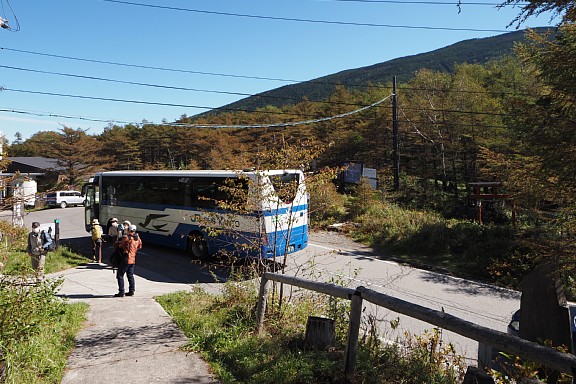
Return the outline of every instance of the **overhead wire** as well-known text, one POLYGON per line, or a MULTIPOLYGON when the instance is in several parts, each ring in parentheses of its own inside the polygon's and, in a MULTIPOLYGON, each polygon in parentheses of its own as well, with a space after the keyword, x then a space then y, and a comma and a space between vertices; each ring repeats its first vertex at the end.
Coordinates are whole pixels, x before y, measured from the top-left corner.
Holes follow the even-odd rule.
MULTIPOLYGON (((155 84, 105 78, 93 76, 73 74, 60 72, 56 72, 26 68, 2 65, 0 65, 1 68, 33 73, 54 75, 75 78, 123 84, 157 88, 184 91, 188 91, 210 93, 231 95, 238 96, 254 97, 270 99, 285 100, 300 102, 303 100, 299 98, 293 98, 269 95, 266 95, 261 93, 255 94, 227 91, 210 90, 204 89, 184 87, 155 84)), ((345 105, 356 105, 358 104, 339 102, 329 102, 325 100, 309 100, 310 102, 327 104, 325 103, 345 105)))
POLYGON ((310 19, 282 17, 226 12, 214 11, 168 6, 153 4, 147 4, 135 2, 119 0, 100 0, 100 1, 119 4, 168 10, 174 11, 178 11, 225 16, 238 17, 269 20, 282 21, 336 25, 387 28, 413 29, 432 30, 457 31, 480 32, 509 32, 508 30, 488 29, 464 28, 437 27, 425 26, 395 25, 389 24, 367 23, 328 20, 310 19))
MULTIPOLYGON (((333 116, 318 118, 302 121, 297 121, 281 123, 257 124, 228 125, 214 124, 198 124, 176 123, 163 123, 159 124, 141 123, 135 123, 145 125, 178 126, 194 128, 233 128, 237 129, 258 128, 268 128, 283 127, 307 125, 338 119, 357 114, 374 107, 389 99, 393 95, 390 95, 378 101, 358 109, 337 115, 333 116)), ((0 112, 7 112, 34 115, 39 115, 34 113, 9 109, 0 109, 0 112)), ((112 122, 109 120, 84 118, 79 120, 85 120, 103 122, 112 122)), ((49 114, 50 117, 73 118, 73 117, 53 114, 49 114)))
MULTIPOLYGON (((110 124, 120 124, 138 126, 159 126, 178 127, 201 128, 261 128, 258 126, 273 127, 280 127, 294 125, 302 125, 302 123, 295 124, 287 123, 277 123, 253 125, 218 125, 186 123, 166 122, 156 123, 144 120, 141 122, 134 122, 111 119, 67 115, 48 112, 27 111, 4 107, 0 107, 0 112, 14 113, 18 114, 43 117, 51 117, 83 121, 102 122, 110 124)), ((456 122, 454 125, 461 127, 490 128, 506 128, 506 126, 490 124, 456 122)), ((424 120, 398 119, 398 123, 414 123, 430 125, 430 121, 424 120)), ((381 123, 393 123, 392 119, 387 119, 368 117, 363 120, 376 120, 381 123)), ((329 118, 310 119, 306 124, 328 121, 329 118)), ((338 118, 358 113, 361 111, 357 110, 331 118, 338 118)), ((380 104, 388 98, 389 96, 384 99, 373 104, 380 104)), ((361 110, 364 110, 372 106, 366 106, 361 110)), ((500 117, 503 114, 493 114, 500 117)), ((401 110, 406 110, 402 107, 401 110)))
MULTIPOLYGON (((0 46, 0 51, 3 50, 27 54, 88 62, 119 66, 184 73, 226 77, 287 82, 297 84, 301 83, 336 86, 340 85, 351 87, 383 89, 392 89, 392 86, 375 83, 371 84, 339 83, 315 80, 301 80, 263 77, 201 71, 189 70, 124 63, 82 58, 16 49, 0 46)), ((477 91, 465 90, 445 89, 441 88, 435 89, 408 86, 404 85, 399 85, 399 91, 405 90, 420 91, 431 91, 462 93, 477 94, 492 94, 495 92, 487 91, 477 91)), ((204 90, 198 90, 200 91, 238 95, 245 95, 263 97, 275 97, 273 96, 258 94, 250 94, 235 92, 204 90)), ((66 76, 91 78, 106 81, 113 81, 111 80, 89 76, 66 74, 45 71, 43 73, 56 74, 66 76)), ((27 69, 16 67, 0 66, 11 69, 28 71, 42 73, 43 71, 27 69)), ((526 95, 515 92, 501 92, 498 94, 505 94, 526 95)), ((116 82, 123 82, 119 80, 116 82)))
MULTIPOLYGON (((0 50, 10 51, 20 53, 49 57, 93 63, 136 68, 172 72, 195 74, 211 76, 225 77, 269 81, 274 81, 297 84, 298 83, 304 83, 324 85, 341 85, 342 83, 331 82, 316 80, 302 80, 282 78, 266 77, 211 72, 162 67, 133 64, 91 59, 37 52, 5 47, 0 46, 0 50)), ((376 84, 347 84, 350 86, 368 88, 377 88, 390 89, 393 87, 376 84)))
MULTIPOLYGON (((241 112, 252 113, 256 112, 266 114, 294 116, 305 117, 306 115, 299 113, 293 113, 282 111, 277 111, 259 110, 257 111, 238 108, 216 107, 170 103, 162 103, 158 102, 137 100, 110 98, 91 96, 67 94, 60 93, 18 89, 8 88, 1 88, 5 91, 63 97, 115 102, 163 106, 183 108, 189 108, 235 112, 241 112)), ((462 110, 444 109, 422 108, 412 108, 408 107, 402 109, 420 112, 457 113, 462 114, 482 115, 503 117, 512 115, 503 113, 462 110)), ((326 101, 325 104, 332 105, 340 105, 359 106, 363 108, 371 106, 358 103, 338 103, 326 101)))

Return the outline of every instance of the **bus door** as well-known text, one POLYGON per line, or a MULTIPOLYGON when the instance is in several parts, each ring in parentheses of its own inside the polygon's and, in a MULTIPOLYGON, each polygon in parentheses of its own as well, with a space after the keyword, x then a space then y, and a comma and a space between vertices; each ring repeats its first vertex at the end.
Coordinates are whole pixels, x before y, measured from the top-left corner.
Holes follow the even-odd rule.
POLYGON ((87 232, 90 232, 92 220, 95 218, 99 219, 99 214, 96 194, 97 190, 96 185, 92 183, 87 183, 82 188, 82 194, 85 198, 84 203, 84 213, 85 227, 87 232))

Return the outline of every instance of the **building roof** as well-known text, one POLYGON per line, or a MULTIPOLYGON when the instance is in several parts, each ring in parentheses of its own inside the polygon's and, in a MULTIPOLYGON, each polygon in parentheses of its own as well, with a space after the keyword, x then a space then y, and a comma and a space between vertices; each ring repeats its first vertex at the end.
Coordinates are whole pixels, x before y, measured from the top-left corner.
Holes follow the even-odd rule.
POLYGON ((17 163, 32 167, 39 169, 48 170, 65 170, 65 168, 58 164, 58 159, 42 157, 6 157, 14 163, 17 163))

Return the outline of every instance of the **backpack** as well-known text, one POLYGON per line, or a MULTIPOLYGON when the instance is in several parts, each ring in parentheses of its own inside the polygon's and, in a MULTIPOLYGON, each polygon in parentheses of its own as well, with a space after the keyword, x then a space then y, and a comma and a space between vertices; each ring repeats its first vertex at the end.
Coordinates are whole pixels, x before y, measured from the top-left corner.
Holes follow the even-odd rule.
POLYGON ((110 256, 110 265, 114 268, 118 268, 120 265, 124 265, 128 263, 128 252, 121 248, 122 247, 117 246, 114 250, 110 256))
POLYGON ((101 238, 102 236, 102 227, 99 225, 93 225, 92 231, 91 232, 92 240, 97 240, 101 238))
POLYGON ((43 246, 43 248, 47 251, 54 251, 55 249, 55 245, 51 236, 50 231, 42 231, 41 234, 41 238, 43 246))

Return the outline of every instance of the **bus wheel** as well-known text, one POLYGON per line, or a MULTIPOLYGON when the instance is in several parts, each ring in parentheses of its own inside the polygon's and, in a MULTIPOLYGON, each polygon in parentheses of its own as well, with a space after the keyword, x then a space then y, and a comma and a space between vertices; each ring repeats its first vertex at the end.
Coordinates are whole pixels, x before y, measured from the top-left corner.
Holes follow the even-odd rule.
POLYGON ((205 239, 201 234, 197 233, 193 233, 189 235, 188 246, 188 250, 193 258, 202 260, 208 258, 208 248, 207 243, 205 239))
POLYGON ((66 208, 67 207, 67 203, 64 201, 63 200, 60 204, 61 209, 62 208, 66 208))

